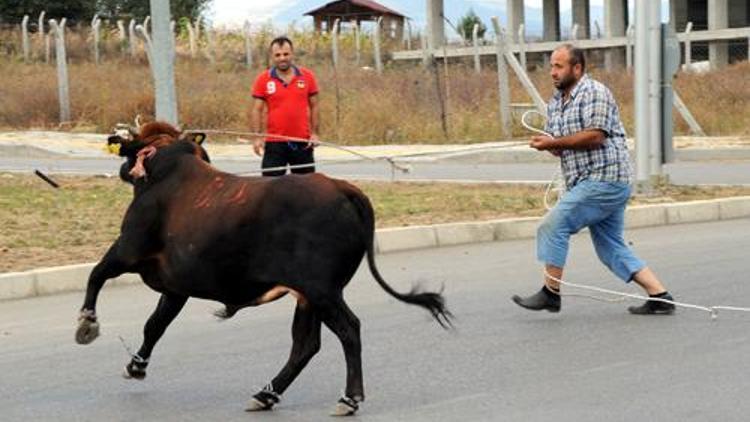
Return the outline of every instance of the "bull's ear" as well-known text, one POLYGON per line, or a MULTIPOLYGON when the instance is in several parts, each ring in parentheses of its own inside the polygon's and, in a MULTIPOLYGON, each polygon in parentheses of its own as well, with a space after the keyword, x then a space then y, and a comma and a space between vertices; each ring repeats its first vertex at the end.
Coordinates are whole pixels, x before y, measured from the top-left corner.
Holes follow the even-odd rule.
POLYGON ((205 133, 201 133, 193 132, 195 133, 190 133, 185 136, 186 140, 194 142, 201 146, 206 139, 206 135, 205 133))

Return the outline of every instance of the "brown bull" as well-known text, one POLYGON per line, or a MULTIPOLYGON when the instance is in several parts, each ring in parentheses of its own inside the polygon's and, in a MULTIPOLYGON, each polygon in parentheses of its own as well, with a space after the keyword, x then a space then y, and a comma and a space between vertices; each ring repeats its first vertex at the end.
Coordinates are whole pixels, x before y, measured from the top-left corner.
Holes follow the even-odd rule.
POLYGON ((211 166, 205 151, 200 145, 204 135, 186 135, 165 123, 149 123, 135 131, 119 131, 108 139, 109 145, 127 159, 121 170, 121 177, 134 185, 134 198, 125 215, 120 235, 91 273, 76 335, 77 343, 88 344, 98 336, 99 328, 95 309, 98 294, 105 281, 125 273, 138 273, 148 286, 162 295, 159 304, 145 324, 143 344, 126 367, 125 377, 143 379, 154 346, 190 297, 214 300, 226 305, 220 316, 228 319, 243 307, 260 305, 290 294, 296 298, 297 304, 292 328, 293 346, 287 363, 270 383, 252 397, 248 410, 269 410, 319 349, 321 324, 325 324, 341 341, 345 354, 347 373, 345 395, 338 401, 334 415, 353 414, 364 399, 361 362, 360 322, 344 301, 343 291, 366 254, 371 273, 381 287, 398 300, 426 308, 443 327, 450 325, 450 317, 441 294, 428 292, 397 293, 383 280, 375 265, 373 248, 374 214, 368 198, 354 185, 319 174, 293 175, 277 178, 244 178, 221 172, 211 166))

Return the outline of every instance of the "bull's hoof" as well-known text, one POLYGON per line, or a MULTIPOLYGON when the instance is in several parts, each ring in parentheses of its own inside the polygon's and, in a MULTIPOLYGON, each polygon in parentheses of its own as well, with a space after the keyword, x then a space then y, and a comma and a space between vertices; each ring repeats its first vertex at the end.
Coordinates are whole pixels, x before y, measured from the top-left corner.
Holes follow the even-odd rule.
POLYGON ((79 325, 76 331, 75 337, 75 341, 79 344, 84 345, 89 344, 95 340, 99 335, 99 324, 94 317, 81 317, 79 320, 79 325))
POLYGON ((123 378, 128 379, 143 380, 146 376, 146 368, 149 361, 140 360, 136 361, 136 357, 135 356, 128 365, 127 364, 123 373, 123 378))
POLYGON ((253 396, 249 401, 245 410, 249 412, 262 411, 267 411, 272 409, 274 405, 280 401, 280 395, 276 393, 268 386, 253 396))
POLYGON ((359 403, 356 399, 345 396, 340 398, 330 416, 340 417, 338 416, 350 416, 355 414, 359 408, 359 403))

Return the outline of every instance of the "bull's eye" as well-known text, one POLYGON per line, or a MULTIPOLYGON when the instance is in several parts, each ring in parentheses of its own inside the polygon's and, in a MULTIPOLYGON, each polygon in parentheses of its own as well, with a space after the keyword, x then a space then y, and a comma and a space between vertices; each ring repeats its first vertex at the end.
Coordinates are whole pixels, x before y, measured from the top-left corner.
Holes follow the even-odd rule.
POLYGON ((121 145, 120 143, 112 143, 107 146, 107 149, 110 154, 119 155, 120 151, 121 145))

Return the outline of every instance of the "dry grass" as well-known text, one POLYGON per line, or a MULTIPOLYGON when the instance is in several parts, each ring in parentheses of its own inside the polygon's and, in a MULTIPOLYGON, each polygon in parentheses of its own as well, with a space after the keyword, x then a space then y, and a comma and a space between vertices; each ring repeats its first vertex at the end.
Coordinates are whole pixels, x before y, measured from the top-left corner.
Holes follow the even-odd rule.
MULTIPOLYGON (((354 66, 354 38, 347 33, 340 40, 342 65, 336 75, 331 66, 330 39, 326 36, 314 36, 309 32, 292 31, 299 63, 316 70, 322 89, 322 137, 348 144, 470 142, 496 140, 499 136, 497 78, 489 59, 482 76, 475 76, 469 59, 453 62, 449 66, 447 87, 442 63, 433 71, 414 64, 386 62, 386 72, 381 76, 354 66), (447 109, 447 133, 442 130, 438 84, 447 109)), ((177 70, 178 105, 183 127, 246 130, 250 84, 266 62, 261 53, 273 33, 266 27, 255 38, 256 68, 250 71, 244 67, 243 40, 236 35, 226 34, 215 37, 220 51, 213 66, 203 55, 191 60, 185 36, 179 37, 177 70)), ((152 79, 142 52, 135 60, 124 58, 114 34, 105 36, 102 66, 93 66, 85 34, 71 31, 68 41, 70 86, 74 130, 109 131, 116 122, 131 121, 136 114, 153 115, 152 79)), ((750 135, 750 64, 745 62, 708 74, 680 74, 675 83, 676 88, 706 132, 712 135, 750 135)), ((23 64, 16 45, 11 53, 0 49, 0 129, 55 128, 59 125, 55 66, 41 63, 23 64)), ((611 88, 620 105, 622 118, 629 133, 633 134, 633 75, 623 71, 609 73, 592 68, 593 75, 611 88)), ((531 77, 545 99, 552 94, 552 86, 545 71, 531 72, 531 77)), ((513 102, 529 102, 528 98, 515 77, 511 77, 511 97, 513 102)), ((17 34, 0 33, 0 45, 15 45, 17 34)), ((365 40, 362 55, 363 64, 371 64, 371 44, 365 40)), ((687 134, 687 127, 677 115, 677 134, 687 134)), ((514 136, 527 136, 517 123, 513 129, 514 136)), ((386 54, 397 47, 385 47, 386 54)))
MULTIPOLYGON (((130 187, 116 179, 89 177, 54 177, 64 187, 60 190, 54 190, 34 176, 11 174, 0 174, 0 260, 0 272, 19 271, 41 267, 97 261, 118 234, 121 220, 132 196, 130 187)), ((509 217, 543 215, 542 187, 486 184, 474 185, 403 183, 369 183, 358 183, 375 205, 377 227, 391 227, 464 221, 486 220, 509 217)), ((750 195, 750 188, 703 188, 668 186, 662 188, 659 197, 648 202, 669 202, 743 195, 750 195)))

